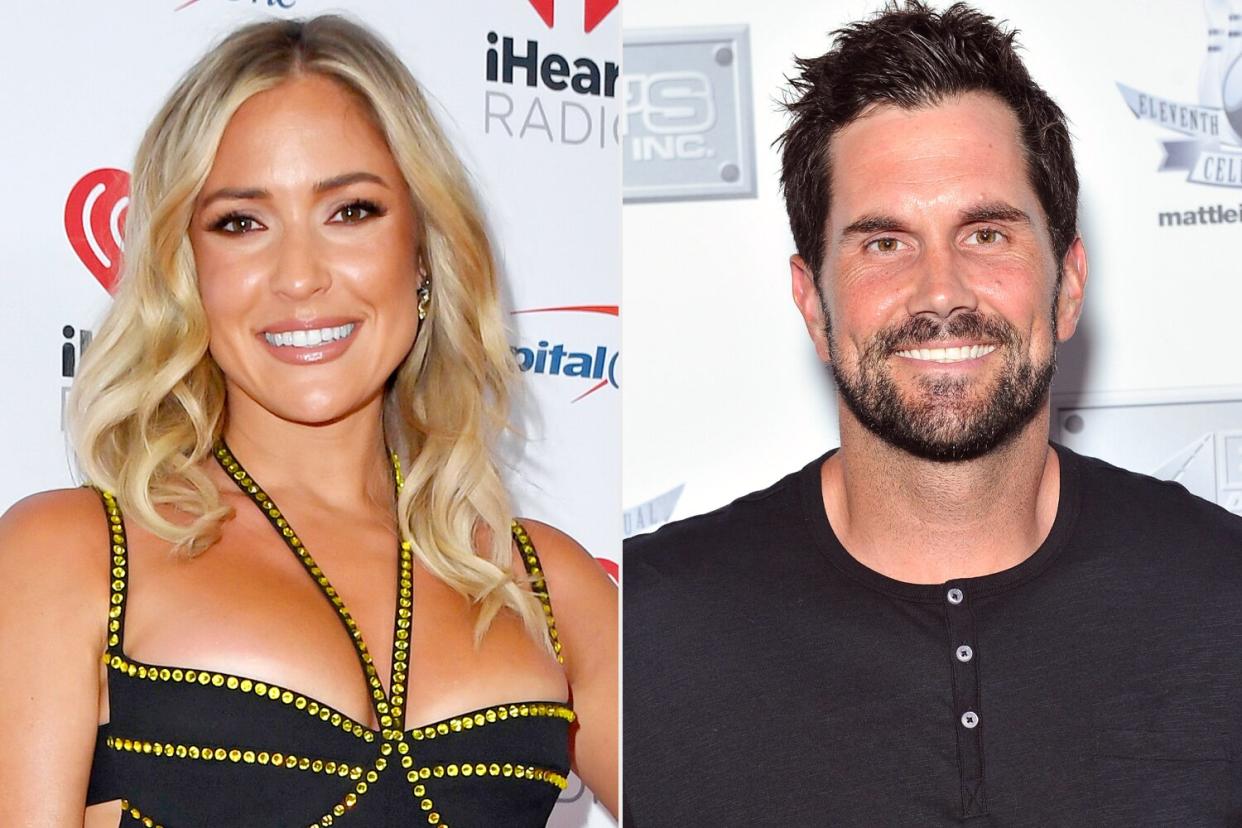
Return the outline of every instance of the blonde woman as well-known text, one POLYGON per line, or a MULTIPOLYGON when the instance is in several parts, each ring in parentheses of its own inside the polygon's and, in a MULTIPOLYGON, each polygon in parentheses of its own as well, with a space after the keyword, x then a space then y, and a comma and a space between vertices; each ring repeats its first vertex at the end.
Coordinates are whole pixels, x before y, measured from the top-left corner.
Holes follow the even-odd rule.
POLYGON ((93 487, 42 493, 20 502, 0 522, 0 555, 8 588, 0 609, 0 720, 0 824, 10 827, 148 825, 543 826, 571 767, 616 812, 616 591, 596 563, 562 533, 531 521, 513 522, 491 448, 503 425, 513 372, 489 245, 464 173, 407 70, 377 37, 340 17, 250 25, 229 37, 189 71, 146 132, 135 161, 121 287, 74 386, 71 431, 80 465, 93 487))

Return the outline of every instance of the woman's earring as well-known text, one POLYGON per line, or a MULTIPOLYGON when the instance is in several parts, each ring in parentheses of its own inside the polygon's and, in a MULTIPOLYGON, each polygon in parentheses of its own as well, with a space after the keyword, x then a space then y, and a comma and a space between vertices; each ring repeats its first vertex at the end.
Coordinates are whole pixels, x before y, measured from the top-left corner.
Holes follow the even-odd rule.
POLYGON ((429 309, 431 295, 430 286, 430 277, 425 277, 418 289, 418 317, 420 321, 425 320, 429 309))

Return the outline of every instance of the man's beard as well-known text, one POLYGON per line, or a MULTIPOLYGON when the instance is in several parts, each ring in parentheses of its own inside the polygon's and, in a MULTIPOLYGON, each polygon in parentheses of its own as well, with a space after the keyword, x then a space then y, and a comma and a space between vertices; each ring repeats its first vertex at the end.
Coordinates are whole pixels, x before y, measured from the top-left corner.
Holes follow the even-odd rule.
POLYGON ((1043 406, 1055 369, 1055 318, 1052 350, 1046 361, 1037 364, 1028 355, 1025 341, 1007 321, 972 311, 954 315, 947 321, 918 316, 897 327, 881 331, 869 340, 852 375, 841 368, 830 320, 825 325, 832 370, 842 398, 859 421, 881 439, 920 458, 936 461, 962 461, 977 458, 1005 444, 1035 417, 1043 406), (990 391, 981 395, 975 389, 978 379, 946 372, 918 378, 917 400, 904 400, 893 378, 889 360, 897 351, 934 346, 955 339, 995 343, 1004 363, 990 391))

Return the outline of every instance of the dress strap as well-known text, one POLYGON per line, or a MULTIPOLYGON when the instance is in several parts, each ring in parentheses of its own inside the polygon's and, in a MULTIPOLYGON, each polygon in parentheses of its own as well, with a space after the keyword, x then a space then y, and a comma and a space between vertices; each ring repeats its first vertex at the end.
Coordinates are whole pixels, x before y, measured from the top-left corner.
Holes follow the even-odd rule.
POLYGON ((528 573, 532 578, 532 590, 541 602, 552 647, 558 662, 563 664, 562 647, 560 643, 546 583, 536 550, 524 526, 515 519, 511 526, 512 535, 522 554, 522 559, 528 573))
POLYGON ((103 504, 108 522, 110 538, 110 579, 111 589, 109 607, 108 636, 105 658, 123 652, 123 640, 128 574, 128 562, 126 536, 120 508, 111 492, 97 489, 103 504))

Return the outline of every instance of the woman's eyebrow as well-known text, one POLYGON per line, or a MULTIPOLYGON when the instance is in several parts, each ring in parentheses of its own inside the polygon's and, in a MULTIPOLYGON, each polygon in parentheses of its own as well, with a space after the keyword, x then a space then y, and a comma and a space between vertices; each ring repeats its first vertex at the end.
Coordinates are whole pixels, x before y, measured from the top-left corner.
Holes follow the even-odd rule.
POLYGON ((388 188, 387 184, 382 177, 372 173, 363 171, 357 171, 339 175, 316 183, 313 189, 317 194, 361 181, 373 183, 388 188))
MULTIPOLYGON (((317 182, 312 189, 317 194, 362 181, 378 184, 386 189, 390 187, 383 178, 373 173, 362 171, 356 171, 339 175, 317 182)), ((271 192, 261 188, 236 188, 224 187, 216 190, 202 199, 198 208, 202 210, 217 200, 226 199, 249 200, 271 198, 271 192)))

